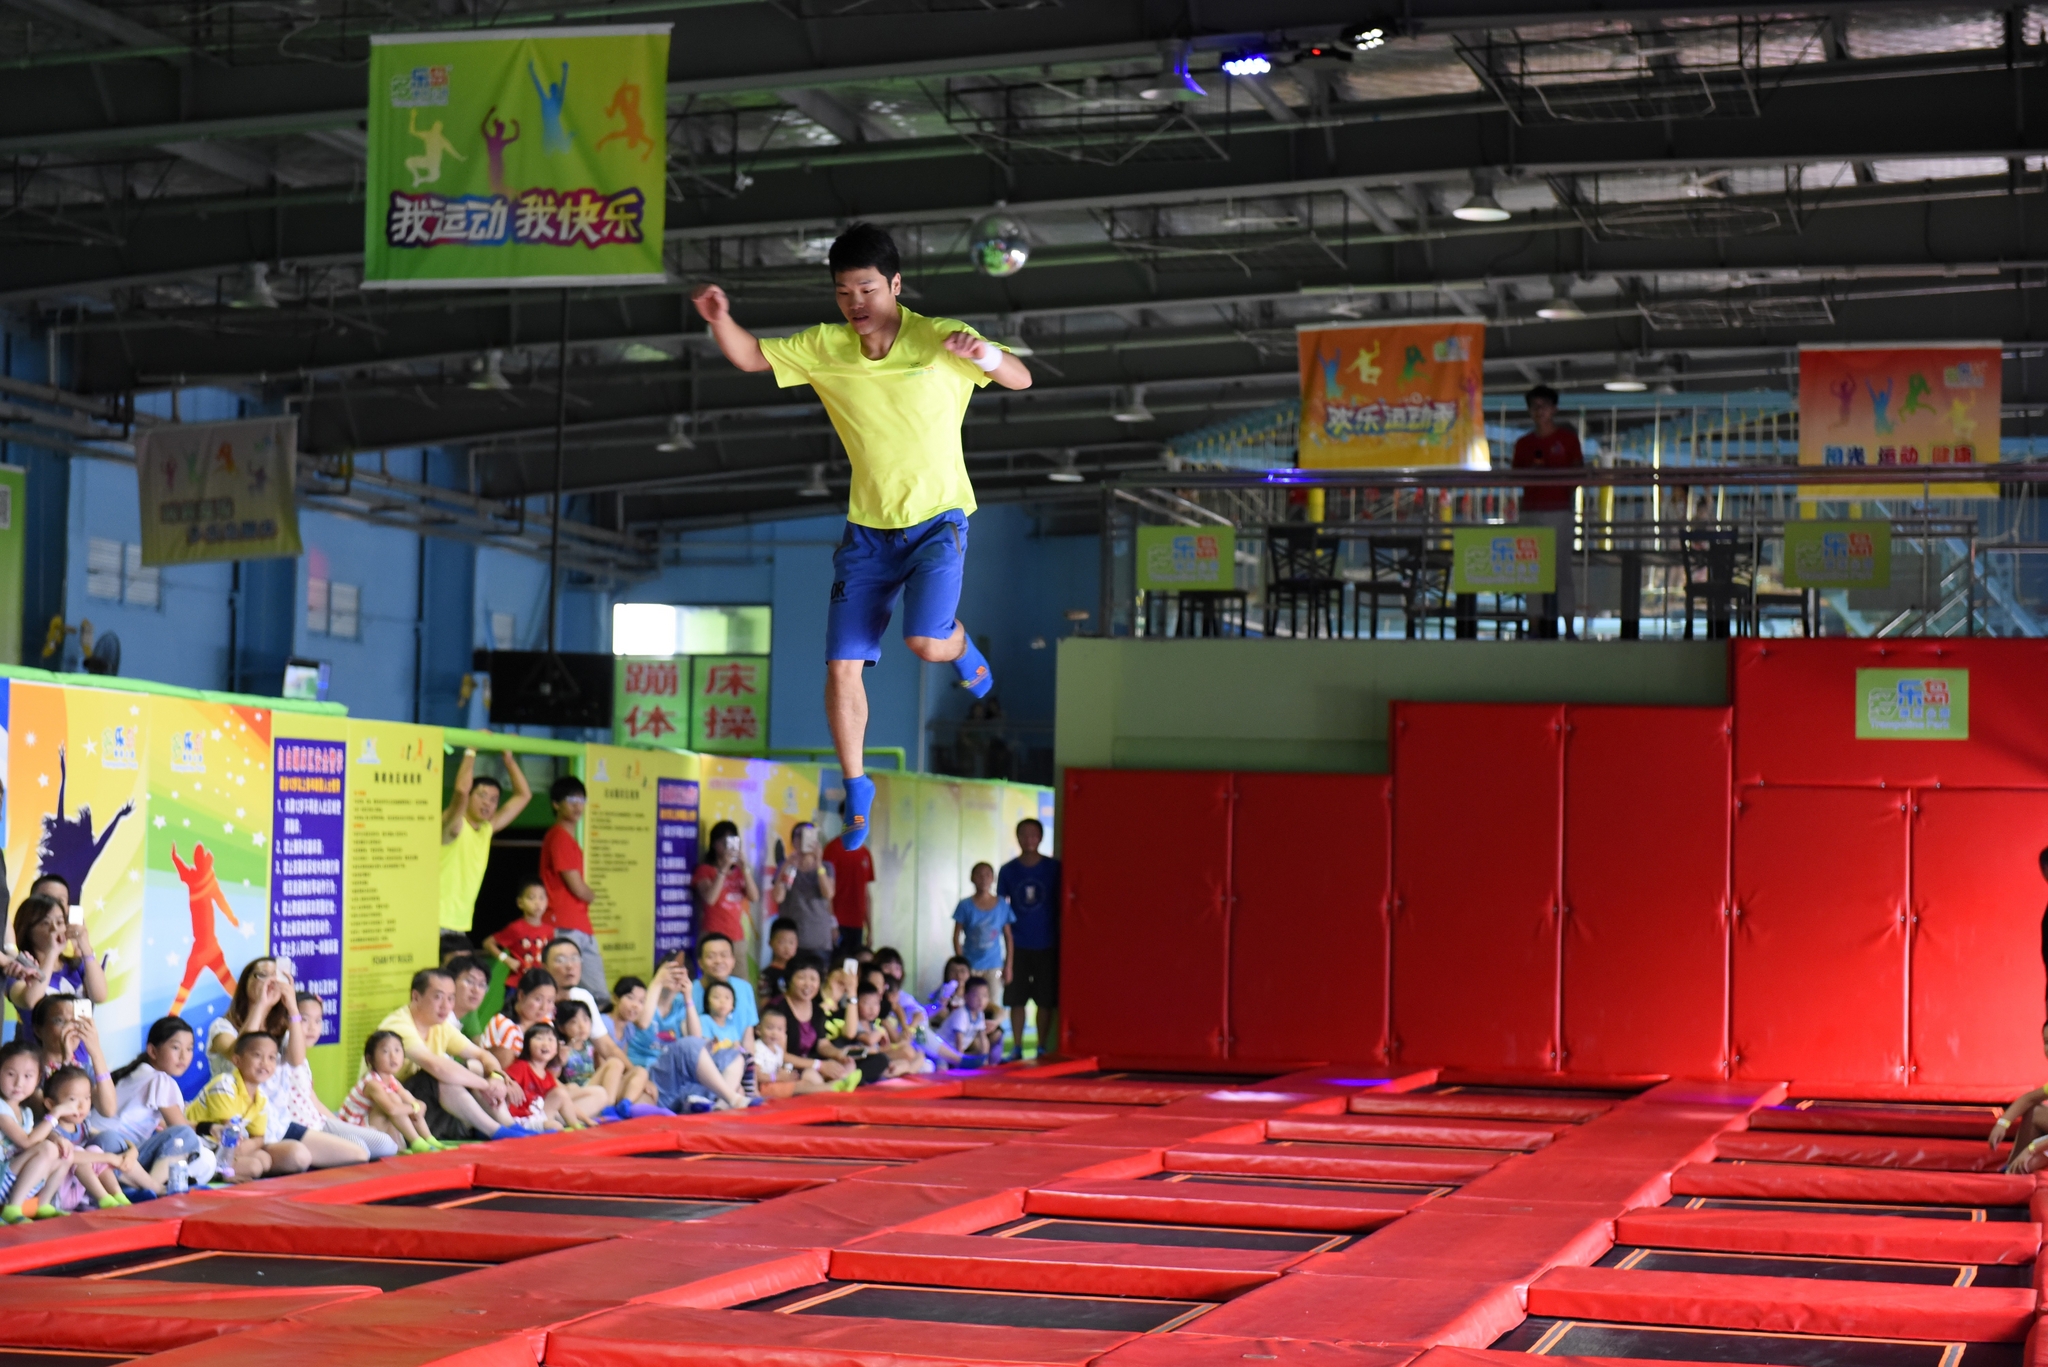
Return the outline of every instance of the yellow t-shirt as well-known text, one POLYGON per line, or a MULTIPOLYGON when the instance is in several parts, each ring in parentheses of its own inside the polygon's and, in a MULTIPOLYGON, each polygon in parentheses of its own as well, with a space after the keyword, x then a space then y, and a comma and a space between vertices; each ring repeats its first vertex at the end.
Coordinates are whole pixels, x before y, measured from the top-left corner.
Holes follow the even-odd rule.
POLYGON ((971 363, 945 350, 941 339, 954 332, 982 335, 957 320, 927 318, 904 307, 899 331, 887 357, 871 362, 862 353, 858 336, 848 324, 822 324, 786 338, 762 339, 761 347, 781 388, 809 383, 816 391, 846 449, 853 471, 847 518, 855 524, 881 529, 907 528, 954 509, 970 514, 976 506, 962 451, 961 426, 972 390, 988 384, 990 376, 971 363))
MULTIPOLYGON (((453 1019, 437 1023, 423 1035, 414 1021, 408 1008, 401 1005, 378 1024, 377 1029, 391 1031, 398 1035, 402 1045, 420 1044, 434 1052, 460 1061, 471 1045, 453 1019)), ((411 1078, 419 1070, 409 1052, 396 1075, 402 1081, 411 1078)), ((362 1071, 368 1072, 366 1063, 362 1071)))
POLYGON ((475 916, 475 904, 489 860, 492 831, 489 822, 481 827, 473 826, 465 813, 460 820, 460 832, 453 841, 442 845, 440 865, 440 927, 466 934, 471 930, 475 916))
POLYGON ((187 1120, 196 1127, 225 1122, 239 1116, 244 1119, 248 1137, 259 1141, 265 1138, 267 1127, 267 1105, 261 1093, 250 1091, 237 1072, 229 1071, 214 1076, 186 1108, 187 1120))

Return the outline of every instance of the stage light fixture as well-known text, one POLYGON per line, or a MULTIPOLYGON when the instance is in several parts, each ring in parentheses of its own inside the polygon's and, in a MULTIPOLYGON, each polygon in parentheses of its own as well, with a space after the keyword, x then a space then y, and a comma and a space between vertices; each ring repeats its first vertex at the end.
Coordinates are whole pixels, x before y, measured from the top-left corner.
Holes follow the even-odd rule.
POLYGON ((1117 422, 1128 423, 1142 423, 1154 421, 1154 416, 1144 402, 1145 385, 1132 387, 1127 397, 1112 408, 1110 416, 1117 422))
POLYGON ((1082 483, 1085 477, 1077 467, 1077 452, 1071 448, 1062 452, 1056 467, 1046 475, 1049 481, 1060 483, 1082 483))
POLYGON ((1222 63, 1222 69, 1227 75, 1239 78, 1269 74, 1273 68, 1269 57, 1264 53, 1246 52, 1225 59, 1222 63))
POLYGON ((1452 210, 1452 216, 1462 221, 1490 223, 1503 222, 1511 218, 1511 213, 1499 204, 1493 193, 1493 178, 1489 173, 1475 171, 1472 177, 1473 191, 1466 201, 1452 210))

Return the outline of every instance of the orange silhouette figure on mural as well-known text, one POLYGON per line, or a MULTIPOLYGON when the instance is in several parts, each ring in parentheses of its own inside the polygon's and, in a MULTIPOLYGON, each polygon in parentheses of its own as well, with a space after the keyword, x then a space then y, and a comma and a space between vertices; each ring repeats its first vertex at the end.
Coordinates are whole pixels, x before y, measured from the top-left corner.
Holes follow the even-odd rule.
POLYGON ((202 843, 193 845, 193 863, 189 866, 182 861, 173 842, 170 853, 179 877, 187 887, 192 921, 193 941, 184 975, 169 1012, 173 1017, 180 1014, 202 972, 210 968, 231 998, 235 990, 235 982, 216 937, 213 913, 216 907, 239 930, 240 924, 222 891, 214 871, 214 858, 202 843))
POLYGON ((641 89, 637 84, 627 82, 620 85, 605 112, 606 117, 619 117, 622 121, 622 127, 606 134, 595 144, 599 148, 616 139, 623 139, 629 152, 634 147, 641 148, 640 160, 645 161, 654 146, 653 140, 649 137, 640 111, 641 89))

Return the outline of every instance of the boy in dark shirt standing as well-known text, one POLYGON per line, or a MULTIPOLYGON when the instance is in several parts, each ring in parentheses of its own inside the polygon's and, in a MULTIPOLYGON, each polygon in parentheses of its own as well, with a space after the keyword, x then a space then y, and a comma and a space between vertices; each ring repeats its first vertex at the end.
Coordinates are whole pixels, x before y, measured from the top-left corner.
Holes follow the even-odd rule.
POLYGON ((1017 1059, 1022 1058, 1027 1002, 1037 1005, 1038 1058, 1057 1053, 1058 942, 1061 884, 1060 861, 1038 853, 1044 837, 1043 824, 1034 818, 1025 818, 1015 828, 1021 855, 1005 864, 998 875, 997 896, 1007 898, 1015 916, 1011 931, 1013 956, 1004 969, 1005 1002, 1009 1006, 1017 1059))
MULTIPOLYGON (((1523 487, 1521 502, 1521 521, 1526 524, 1549 526, 1555 530, 1556 591, 1541 597, 1541 605, 1532 613, 1536 637, 1555 637, 1557 616, 1563 615, 1565 637, 1576 639, 1574 620, 1576 603, 1570 572, 1574 536, 1573 487, 1562 483, 1523 487)), ((1572 427, 1556 422, 1559 394, 1549 386, 1539 385, 1528 391, 1524 399, 1532 420, 1532 430, 1519 437, 1513 450, 1512 463, 1514 469, 1583 468, 1584 462, 1579 436, 1572 427)))
POLYGON ((545 922, 553 927, 558 937, 573 941, 582 957, 584 983, 588 984, 600 1010, 609 1010, 608 977, 588 912, 595 895, 584 876, 584 855, 576 832, 587 806, 586 786, 574 776, 564 775, 553 783, 549 792, 556 820, 542 840, 539 873, 549 901, 545 922))

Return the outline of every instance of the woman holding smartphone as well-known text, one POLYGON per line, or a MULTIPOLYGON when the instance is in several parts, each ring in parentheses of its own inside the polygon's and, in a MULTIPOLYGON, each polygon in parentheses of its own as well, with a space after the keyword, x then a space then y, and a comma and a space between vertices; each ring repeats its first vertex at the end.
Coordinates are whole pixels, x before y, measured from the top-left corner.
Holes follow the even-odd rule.
POLYGON ((701 934, 723 934, 736 944, 751 944, 746 921, 748 912, 759 901, 760 891, 742 853, 738 827, 730 821, 720 821, 712 827, 707 842, 709 853, 707 860, 693 875, 698 905, 702 910, 701 934))
POLYGON ((837 921, 832 908, 836 887, 833 868, 822 860, 822 844, 815 826, 807 822, 796 825, 791 832, 791 852, 778 871, 770 889, 771 914, 789 918, 797 927, 799 949, 818 955, 823 962, 831 953, 837 940, 837 921))
POLYGON ((82 914, 74 920, 65 883, 61 878, 43 877, 31 886, 31 895, 23 901, 14 918, 15 956, 9 972, 20 977, 9 989, 9 996, 24 1019, 44 994, 53 993, 74 995, 94 1004, 107 1000, 107 985, 102 966, 93 950, 82 914))

